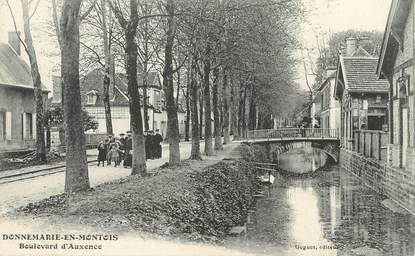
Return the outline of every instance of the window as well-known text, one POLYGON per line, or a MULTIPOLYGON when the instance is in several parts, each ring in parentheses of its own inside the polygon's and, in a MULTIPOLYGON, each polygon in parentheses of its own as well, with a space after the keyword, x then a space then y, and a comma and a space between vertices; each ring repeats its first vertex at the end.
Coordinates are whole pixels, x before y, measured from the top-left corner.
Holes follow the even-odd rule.
POLYGON ((382 99, 380 95, 377 95, 375 101, 377 103, 381 103, 381 99, 382 99))
POLYGON ((398 79, 398 84, 397 84, 399 89, 398 92, 399 93, 398 96, 400 99, 400 104, 402 105, 406 105, 408 102, 409 88, 409 76, 406 75, 398 79))
POLYGON ((95 104, 97 99, 97 96, 93 94, 89 95, 88 94, 87 103, 88 104, 95 104))
POLYGON ((6 140, 6 113, 1 111, 0 112, 0 141, 2 141, 6 140))
POLYGON ((32 139, 33 137, 33 117, 32 113, 23 113, 23 121, 22 125, 23 131, 23 138, 26 139, 32 139))
POLYGON ((367 100, 363 100, 363 110, 368 110, 368 101, 367 100))
POLYGON ((96 103, 98 96, 97 91, 95 90, 93 90, 87 93, 87 103, 88 105, 92 105, 96 104, 96 103))

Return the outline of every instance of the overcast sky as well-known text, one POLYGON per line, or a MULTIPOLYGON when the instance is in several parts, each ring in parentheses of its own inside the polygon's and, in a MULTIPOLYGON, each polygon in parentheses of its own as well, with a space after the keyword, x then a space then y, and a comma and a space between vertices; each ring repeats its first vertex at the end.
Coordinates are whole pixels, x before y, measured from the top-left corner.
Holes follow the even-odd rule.
MULTIPOLYGON (((308 8, 309 10, 308 21, 303 24, 301 37, 304 47, 310 49, 314 49, 316 44, 316 34, 328 34, 351 29, 358 30, 376 30, 383 33, 385 28, 388 14, 391 3, 391 0, 303 0, 308 8)), ((303 88, 308 88, 305 84, 305 79, 303 65, 301 64, 298 69, 298 81, 303 88)), ((309 76, 311 81, 314 78, 309 76)))
MULTIPOLYGON (((301 33, 299 36, 305 47, 311 49, 315 47, 315 33, 321 33, 336 32, 349 29, 362 30, 377 30, 383 32, 385 27, 391 0, 303 0, 310 11, 307 22, 303 24, 301 33)), ((43 81, 51 89, 51 78, 53 66, 59 62, 59 58, 48 56, 48 52, 56 48, 56 43, 52 42, 55 38, 48 37, 46 32, 47 28, 45 24, 48 22, 50 16, 49 12, 50 0, 41 0, 38 9, 33 19, 33 34, 43 81)), ((7 42, 7 31, 11 31, 14 29, 10 14, 7 7, 4 3, 5 0, 0 0, 0 42, 7 42)), ((9 0, 15 13, 19 29, 22 30, 20 5, 20 0, 9 0)), ((301 64, 297 75, 300 86, 305 87, 305 77, 301 64)))

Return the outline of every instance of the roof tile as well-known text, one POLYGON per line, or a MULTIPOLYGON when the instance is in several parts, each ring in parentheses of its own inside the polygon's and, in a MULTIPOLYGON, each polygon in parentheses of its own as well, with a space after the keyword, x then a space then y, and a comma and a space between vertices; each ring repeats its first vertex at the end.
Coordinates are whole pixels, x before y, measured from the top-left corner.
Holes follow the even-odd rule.
POLYGON ((385 79, 379 79, 376 73, 378 58, 368 57, 345 57, 341 56, 340 59, 344 77, 346 89, 350 91, 361 92, 388 92, 389 88, 389 82, 385 79))

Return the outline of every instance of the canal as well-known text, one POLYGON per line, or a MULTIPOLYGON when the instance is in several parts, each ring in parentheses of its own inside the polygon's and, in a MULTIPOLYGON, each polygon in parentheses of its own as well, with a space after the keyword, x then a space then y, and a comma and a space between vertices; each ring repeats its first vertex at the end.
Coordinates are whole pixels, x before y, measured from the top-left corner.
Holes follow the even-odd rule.
POLYGON ((385 197, 376 193, 364 186, 360 180, 350 173, 333 164, 327 164, 329 158, 322 152, 315 149, 296 149, 280 156, 278 160, 281 167, 291 172, 306 173, 301 175, 285 175, 277 174, 274 184, 263 187, 265 196, 257 201, 245 238, 231 238, 225 243, 228 247, 245 251, 257 255, 355 255, 375 256, 379 255, 410 256, 415 256, 415 217, 409 214, 385 197))

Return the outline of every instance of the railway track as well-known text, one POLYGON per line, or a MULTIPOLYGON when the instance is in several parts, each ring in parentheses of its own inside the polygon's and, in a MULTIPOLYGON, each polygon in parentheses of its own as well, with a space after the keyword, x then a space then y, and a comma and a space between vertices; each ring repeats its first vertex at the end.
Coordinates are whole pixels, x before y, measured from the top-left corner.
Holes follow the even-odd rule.
MULTIPOLYGON (((61 165, 53 166, 31 171, 29 171, 22 173, 18 173, 4 176, 0 177, 0 185, 15 182, 24 180, 31 179, 38 177, 50 175, 62 172, 66 171, 65 170, 65 165, 63 164, 61 165)), ((97 160, 89 160, 88 162, 88 166, 95 164, 97 160)))

